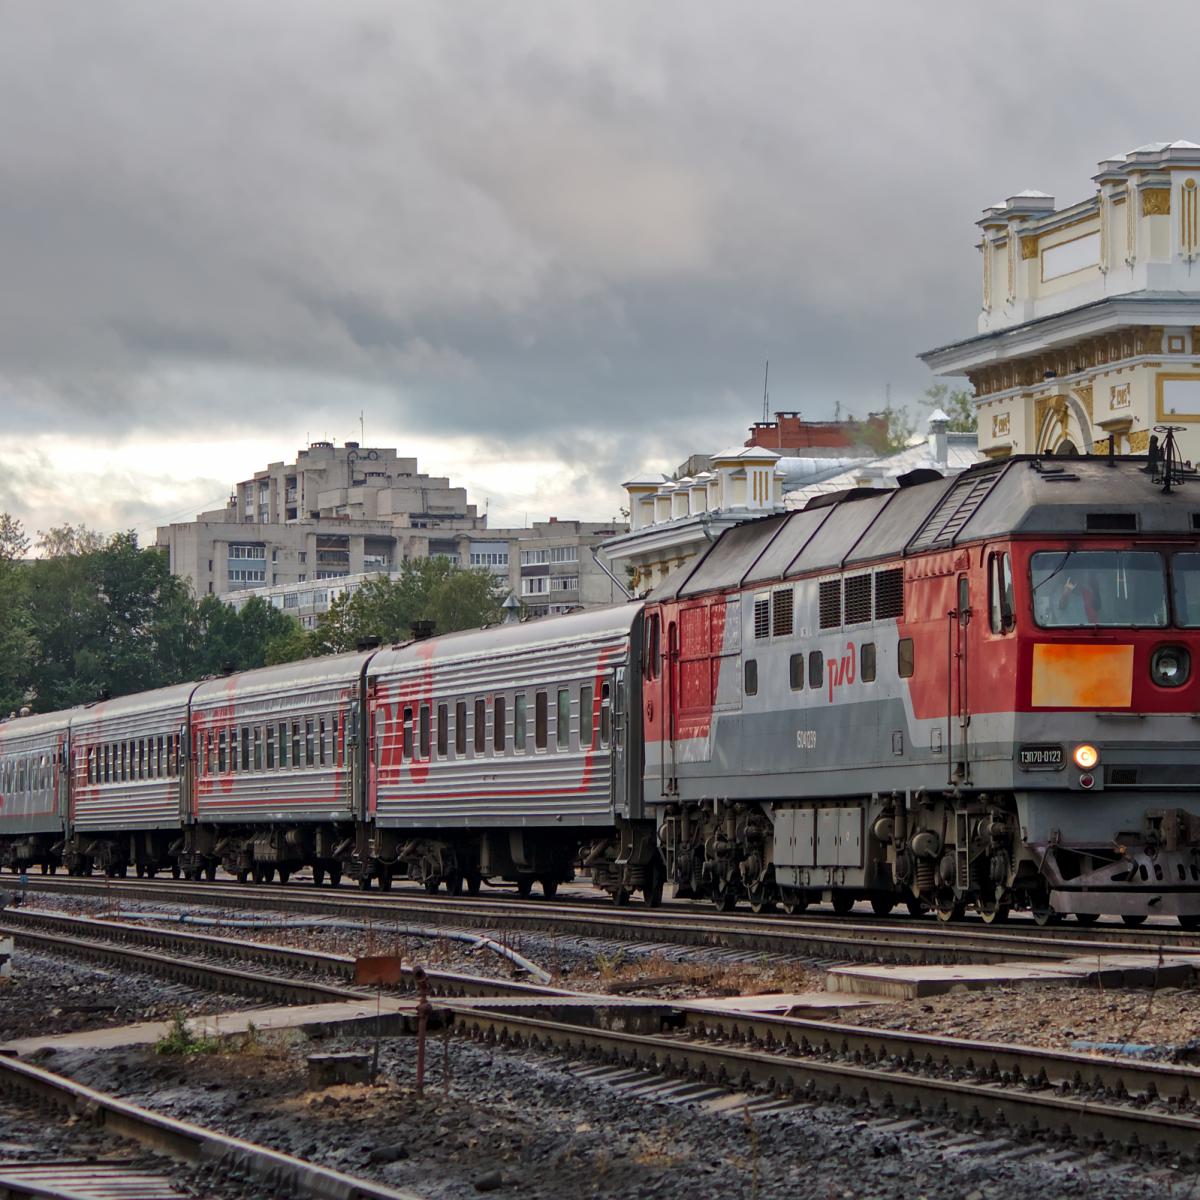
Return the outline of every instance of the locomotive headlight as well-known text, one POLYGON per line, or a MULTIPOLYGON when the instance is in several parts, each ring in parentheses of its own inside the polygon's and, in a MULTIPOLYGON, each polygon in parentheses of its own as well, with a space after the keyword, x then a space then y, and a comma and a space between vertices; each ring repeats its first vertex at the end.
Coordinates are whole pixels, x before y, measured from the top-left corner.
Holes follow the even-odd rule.
POLYGON ((1190 673, 1190 656, 1185 648, 1175 646, 1163 646, 1156 649, 1151 662, 1151 673, 1153 681, 1159 686, 1168 687, 1180 686, 1187 681, 1190 673))
POLYGON ((1073 752, 1073 760, 1076 766, 1085 771, 1089 771, 1096 766, 1099 761, 1099 752, 1093 745, 1084 743, 1076 746, 1073 752))

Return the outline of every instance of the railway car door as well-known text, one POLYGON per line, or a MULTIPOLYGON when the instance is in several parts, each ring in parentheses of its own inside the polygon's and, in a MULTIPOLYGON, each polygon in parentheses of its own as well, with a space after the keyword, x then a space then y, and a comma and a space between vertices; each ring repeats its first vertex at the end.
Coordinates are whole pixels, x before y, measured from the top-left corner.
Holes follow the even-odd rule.
POLYGON ((678 793, 677 751, 680 659, 680 644, 678 622, 670 620, 667 629, 667 643, 665 668, 662 674, 666 691, 665 720, 665 735, 667 739, 669 756, 669 773, 663 793, 678 793))
POLYGON ((605 739, 605 725, 611 722, 610 778, 614 811, 627 815, 629 796, 627 765, 627 716, 629 709, 626 687, 628 683, 626 668, 622 666, 614 669, 610 674, 611 711, 606 722, 602 698, 601 727, 601 744, 605 739))
POLYGON ((970 783, 970 746, 969 631, 972 615, 969 579, 965 572, 957 575, 956 605, 947 615, 947 729, 946 734, 948 783, 970 783))

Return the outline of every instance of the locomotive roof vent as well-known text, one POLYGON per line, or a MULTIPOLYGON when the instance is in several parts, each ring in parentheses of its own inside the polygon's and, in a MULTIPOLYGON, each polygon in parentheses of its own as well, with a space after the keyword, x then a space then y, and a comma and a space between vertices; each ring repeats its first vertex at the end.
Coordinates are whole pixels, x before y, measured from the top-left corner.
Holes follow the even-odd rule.
POLYGON ((1087 512, 1086 517, 1086 532, 1110 533, 1137 532, 1138 526, 1137 513, 1095 512, 1087 512))

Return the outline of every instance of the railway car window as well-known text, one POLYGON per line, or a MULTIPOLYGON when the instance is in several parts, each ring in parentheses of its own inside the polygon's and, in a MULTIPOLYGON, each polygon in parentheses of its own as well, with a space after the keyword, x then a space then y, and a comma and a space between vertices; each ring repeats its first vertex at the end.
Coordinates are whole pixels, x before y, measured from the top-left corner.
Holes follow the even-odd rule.
POLYGON ((611 737, 611 684, 606 682, 602 684, 601 693, 600 718, 600 744, 602 748, 606 748, 610 745, 611 737))
POLYGON ((801 652, 792 654, 789 659, 789 680, 791 689, 798 691, 804 689, 805 675, 805 655, 801 652))
POLYGON ((765 593, 754 598, 753 610, 754 637, 757 641, 767 638, 770 633, 770 595, 765 593))
POLYGON ((876 677, 876 647, 874 643, 864 643, 861 647, 859 657, 859 669, 860 677, 863 682, 874 682, 876 677))
POLYGON ((267 770, 275 770, 275 729, 273 725, 266 725, 264 736, 265 744, 265 764, 267 770))
POLYGON ((748 696, 753 696, 757 694, 758 684, 757 661, 752 659, 747 659, 744 663, 744 693, 748 696))
POLYGON ((808 679, 810 688, 817 689, 823 687, 823 653, 819 651, 810 651, 808 658, 808 679))
POLYGON ((263 728, 256 725, 253 729, 253 767, 256 772, 260 772, 263 768, 263 728))
POLYGON ((592 685, 583 685, 580 690, 579 727, 579 744, 581 749, 591 749, 594 745, 595 730, 594 711, 594 691, 592 685))
POLYGON ((497 696, 494 701, 493 708, 493 748, 498 753, 503 753, 505 749, 506 737, 506 704, 504 696, 497 696))
POLYGON ((294 769, 303 766, 301 742, 301 728, 299 720, 291 723, 291 764, 294 769))
POLYGON ((548 729, 548 700, 547 693, 543 691, 538 691, 535 697, 535 749, 542 750, 547 749, 548 729))
POLYGON ((646 630, 645 677, 652 680, 658 677, 660 623, 658 613, 652 613, 647 618, 646 630))
POLYGON ((793 631, 794 599, 794 590, 790 587, 774 591, 772 595, 772 635, 776 637, 787 637, 792 635, 793 631))
POLYGON ((235 773, 238 769, 238 758, 239 732, 236 726, 229 731, 229 770, 235 773))
POLYGON ((328 753, 328 731, 327 718, 324 714, 317 718, 317 744, 318 762, 321 767, 326 765, 328 753))
POLYGON ((138 780, 146 778, 146 741, 144 738, 138 740, 137 744, 138 748, 138 765, 137 776, 138 780))
POLYGON ((1171 560, 1172 574, 1172 595, 1176 625, 1187 628, 1200 627, 1200 553, 1185 552, 1173 555, 1171 560))
POLYGON ((901 678, 909 678, 913 676, 915 667, 914 648, 913 638, 901 638, 898 642, 897 660, 898 664, 898 673, 901 678))
POLYGON ((476 755, 484 755, 486 746, 486 699, 476 699, 474 706, 474 751, 476 755))
POLYGON ((218 773, 225 773, 227 768, 227 732, 224 728, 218 731, 218 773))
POLYGON ((1099 550, 1095 551, 1040 551, 1031 556, 1030 565, 1034 618, 1040 627, 1164 627, 1167 623, 1166 580, 1162 555, 1151 551, 1099 550))
POLYGON ((457 757, 465 757, 466 753, 467 733, 467 707, 465 701, 457 701, 455 709, 455 753, 457 757))
POLYGON ((251 731, 250 727, 242 727, 240 739, 241 745, 241 771, 248 772, 251 768, 251 731))
POLYGON ((525 753, 527 738, 527 697, 523 694, 517 694, 514 699, 513 744, 516 751, 525 753))
POLYGON ((819 586, 819 625, 821 629, 837 628, 841 625, 842 587, 840 579, 823 580, 819 586))
POLYGON ((313 718, 306 718, 305 723, 305 764, 310 767, 315 765, 316 759, 315 732, 315 724, 313 718))
POLYGON ((168 771, 169 754, 167 748, 167 743, 169 739, 159 735, 157 739, 157 773, 160 778, 165 777, 168 771))
POLYGON ((343 766, 343 750, 340 738, 341 722, 339 713, 335 711, 332 715, 332 725, 331 729, 332 743, 332 758, 335 765, 339 767, 343 766))
POLYGON ((431 710, 429 704, 421 704, 419 708, 419 755, 421 759, 426 760, 430 759, 431 736, 430 727, 431 710))
POLYGON ((996 552, 989 555, 988 568, 989 610, 989 626, 992 634, 1006 634, 1015 627, 1013 585, 1010 557, 1006 552, 996 552))
POLYGON ((448 756, 448 704, 438 704, 437 713, 437 752, 439 757, 444 758, 448 756))
MULTIPOLYGON (((405 762, 411 761, 414 756, 413 749, 414 745, 413 738, 413 711, 411 707, 404 707, 402 717, 402 757, 405 762)), ((382 740, 382 732, 379 739, 382 740)))
POLYGON ((289 763, 289 732, 287 723, 281 722, 278 726, 278 765, 280 769, 284 769, 288 767, 289 763))
POLYGON ((556 744, 558 749, 568 749, 570 742, 570 712, 571 706, 569 689, 559 689, 557 695, 556 730, 556 744))

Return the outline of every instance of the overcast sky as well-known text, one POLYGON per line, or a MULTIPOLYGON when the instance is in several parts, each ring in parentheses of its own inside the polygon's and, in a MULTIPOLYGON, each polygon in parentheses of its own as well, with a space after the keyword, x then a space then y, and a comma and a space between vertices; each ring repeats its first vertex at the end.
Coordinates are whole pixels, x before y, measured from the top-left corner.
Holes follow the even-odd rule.
POLYGON ((617 511, 623 477, 741 441, 761 410, 763 359, 771 359, 771 404, 816 418, 880 407, 889 382, 894 402, 913 401, 931 381, 915 354, 974 332, 980 287, 974 223, 985 205, 1032 186, 1070 203, 1091 193, 1096 162, 1151 140, 1200 139, 1195 66, 1196 4, 1079 3, 880 3, 431 0, 0 0, 0 503, 33 530, 67 521, 143 531, 221 501, 233 482, 321 437, 365 439, 418 455, 423 470, 452 476, 501 525, 553 514, 603 519, 617 511))

